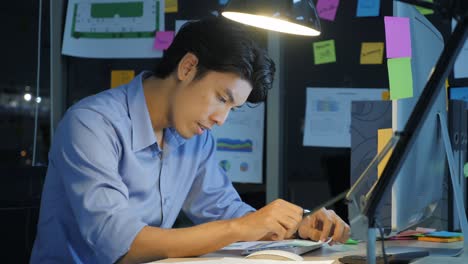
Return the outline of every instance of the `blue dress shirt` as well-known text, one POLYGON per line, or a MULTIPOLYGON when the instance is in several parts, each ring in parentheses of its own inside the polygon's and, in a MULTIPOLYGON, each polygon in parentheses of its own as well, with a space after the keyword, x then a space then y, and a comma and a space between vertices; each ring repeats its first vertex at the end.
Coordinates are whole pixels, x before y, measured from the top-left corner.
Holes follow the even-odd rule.
POLYGON ((143 92, 142 81, 150 73, 146 72, 139 75, 128 84, 83 99, 68 110, 57 128, 49 156, 49 164, 42 197, 38 230, 31 258, 31 263, 113 263, 126 253, 137 234, 146 225, 171 229, 181 209, 196 224, 209 221, 239 217, 255 210, 242 201, 229 180, 220 168, 215 158, 215 142, 211 133, 207 131, 188 140, 183 139, 173 128, 164 129, 164 150, 158 146, 152 127, 143 92))

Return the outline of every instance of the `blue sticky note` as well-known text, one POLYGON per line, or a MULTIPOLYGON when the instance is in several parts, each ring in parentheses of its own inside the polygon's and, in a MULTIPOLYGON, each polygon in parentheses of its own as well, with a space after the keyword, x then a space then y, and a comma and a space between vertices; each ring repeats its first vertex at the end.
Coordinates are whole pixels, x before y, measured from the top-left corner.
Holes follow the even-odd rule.
POLYGON ((226 5, 229 0, 218 0, 219 5, 226 5))
POLYGON ((439 237, 443 238, 458 237, 462 236, 462 233, 457 232, 441 231, 437 231, 435 232, 431 232, 424 235, 426 236, 439 237))
POLYGON ((372 17, 379 16, 380 10, 380 0, 358 0, 357 7, 357 11, 356 16, 359 17, 372 17))

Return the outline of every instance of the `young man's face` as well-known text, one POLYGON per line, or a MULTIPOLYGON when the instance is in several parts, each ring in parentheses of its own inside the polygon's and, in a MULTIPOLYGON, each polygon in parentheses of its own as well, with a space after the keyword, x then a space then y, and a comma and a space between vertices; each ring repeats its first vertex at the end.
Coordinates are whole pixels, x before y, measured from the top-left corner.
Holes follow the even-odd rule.
POLYGON ((227 118, 230 111, 235 108, 245 103, 253 87, 249 83, 233 73, 224 73, 212 71, 208 71, 201 79, 193 80, 196 72, 192 72, 192 76, 178 87, 177 91, 172 99, 170 117, 172 124, 181 136, 185 138, 190 138, 195 135, 203 133, 205 129, 210 129, 215 125, 222 125, 227 118))

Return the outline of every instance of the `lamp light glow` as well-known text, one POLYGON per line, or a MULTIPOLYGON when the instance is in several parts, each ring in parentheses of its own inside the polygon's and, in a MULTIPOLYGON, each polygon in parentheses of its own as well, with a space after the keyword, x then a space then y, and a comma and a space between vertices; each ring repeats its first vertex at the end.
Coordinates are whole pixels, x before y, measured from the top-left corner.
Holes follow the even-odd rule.
POLYGON ((309 36, 316 36, 320 35, 321 26, 319 18, 312 0, 230 0, 222 14, 223 16, 234 21, 248 25, 279 32, 298 35, 309 36))
POLYGON ((259 15, 255 15, 243 13, 235 12, 223 12, 222 15, 227 18, 238 22, 257 27, 269 30, 298 35, 311 36, 316 36, 320 35, 320 31, 312 28, 293 23, 280 19, 273 18, 259 15))

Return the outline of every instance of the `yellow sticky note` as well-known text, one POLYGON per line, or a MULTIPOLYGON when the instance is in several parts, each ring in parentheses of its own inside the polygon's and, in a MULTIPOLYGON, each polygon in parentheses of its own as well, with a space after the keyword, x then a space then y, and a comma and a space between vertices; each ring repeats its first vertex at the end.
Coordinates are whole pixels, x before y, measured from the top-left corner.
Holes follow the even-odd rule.
MULTIPOLYGON (((393 132, 391 128, 387 128, 389 129, 378 129, 378 137, 377 152, 378 154, 383 150, 385 146, 390 140, 392 136, 393 132)), ((393 151, 394 150, 390 150, 384 157, 380 162, 378 165, 378 177, 380 177, 393 151)))
POLYGON ((121 85, 129 83, 134 77, 135 76, 135 72, 132 70, 112 70, 111 73, 111 88, 114 88, 121 85))
POLYGON ((335 45, 334 40, 329 40, 325 41, 322 41, 313 43, 314 57, 314 63, 316 64, 320 64, 336 62, 335 45))
POLYGON ((382 42, 363 42, 361 46, 360 64, 382 64, 383 60, 384 43, 382 42))
POLYGON ((174 13, 178 11, 178 0, 165 0, 165 13, 174 13))

